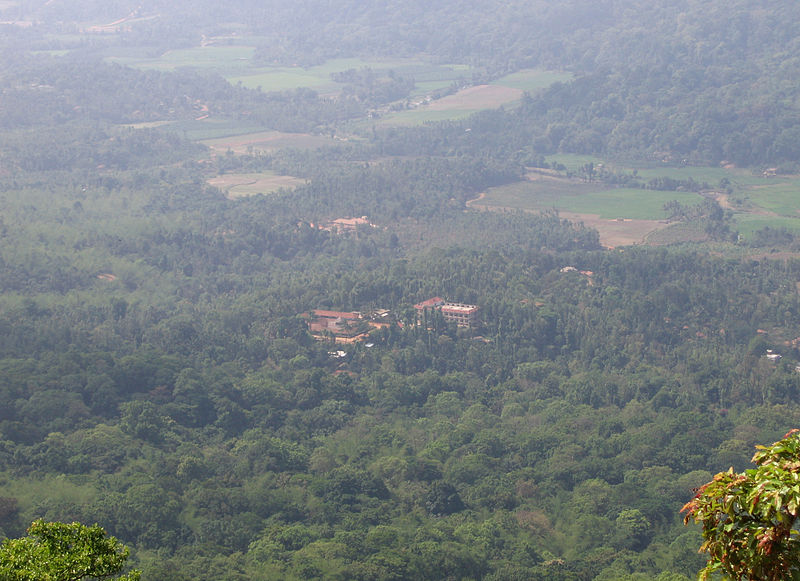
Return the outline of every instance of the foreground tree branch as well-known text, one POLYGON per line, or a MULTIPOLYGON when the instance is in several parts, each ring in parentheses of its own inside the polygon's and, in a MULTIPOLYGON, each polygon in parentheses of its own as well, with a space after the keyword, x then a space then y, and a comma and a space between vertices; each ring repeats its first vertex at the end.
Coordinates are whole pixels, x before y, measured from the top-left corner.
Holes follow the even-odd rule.
MULTIPOLYGON (((28 530, 28 536, 18 539, 6 539, 0 547, 0 578, 10 581, 79 581, 86 578, 101 579, 110 579, 122 570, 130 551, 114 537, 107 537, 104 529, 98 525, 87 526, 77 523, 46 522, 40 519, 32 523, 28 530)), ((113 578, 117 581, 139 581, 140 572, 132 571, 125 575, 113 578)))
POLYGON ((800 430, 795 429, 786 434, 783 439, 768 447, 758 446, 752 461, 759 466, 739 474, 732 470, 715 475, 714 479, 700 488, 696 496, 683 507, 685 524, 692 520, 703 525, 704 542, 700 548, 709 554, 708 564, 701 572, 700 579, 706 579, 714 573, 721 573, 735 580, 775 581, 800 578, 800 540, 794 527, 800 508, 800 430))

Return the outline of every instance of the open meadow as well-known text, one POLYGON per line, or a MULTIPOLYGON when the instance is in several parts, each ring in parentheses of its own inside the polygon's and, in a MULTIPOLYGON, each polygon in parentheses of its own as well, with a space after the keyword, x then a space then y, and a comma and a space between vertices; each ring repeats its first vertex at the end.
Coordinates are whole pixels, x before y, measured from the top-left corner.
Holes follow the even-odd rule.
POLYGON ((223 153, 229 151, 238 154, 273 151, 286 148, 305 149, 310 149, 334 144, 334 139, 318 135, 291 133, 287 133, 276 131, 261 131, 263 132, 246 133, 201 140, 200 142, 216 152, 223 153))
POLYGON ((611 220, 637 219, 642 220, 661 220, 666 218, 663 208, 664 204, 674 199, 683 204, 691 205, 701 202, 702 198, 698 194, 683 192, 670 192, 625 188, 613 188, 597 183, 589 183, 578 180, 537 175, 533 174, 531 179, 521 182, 489 189, 482 199, 473 203, 493 207, 498 207, 528 210, 543 210, 555 208, 561 211, 583 214, 594 214, 604 219, 611 220))
MULTIPOLYGON (((732 212, 736 230, 745 241, 762 228, 781 228, 800 233, 800 177, 792 175, 765 175, 759 170, 740 168, 733 166, 671 166, 655 163, 634 165, 605 160, 594 156, 560 154, 547 157, 549 163, 562 165, 568 172, 577 173, 588 162, 616 173, 634 173, 641 182, 664 177, 677 180, 693 180, 700 184, 707 184, 715 198, 723 208, 732 212)), ((535 188, 536 195, 526 194, 532 186, 516 184, 489 191, 479 203, 499 207, 528 209, 544 200, 550 202, 549 206, 567 212, 609 214, 619 211, 620 197, 632 196, 621 205, 626 209, 628 202, 633 203, 629 214, 636 210, 664 217, 657 207, 658 195, 648 198, 633 194, 641 190, 621 189, 609 199, 605 199, 582 184, 576 183, 568 189, 540 184, 535 188), (645 200, 651 201, 650 209, 642 205, 645 200)), ((685 192, 660 192, 662 199, 675 200, 685 205, 699 203, 700 196, 685 192)))
POLYGON ((293 90, 299 88, 310 88, 323 93, 338 93, 344 85, 333 80, 333 75, 352 69, 358 70, 368 68, 379 74, 391 71, 398 76, 414 79, 420 85, 414 94, 422 94, 449 86, 453 82, 467 77, 471 71, 470 66, 458 64, 432 64, 416 58, 373 59, 353 58, 330 59, 319 65, 307 67, 295 66, 264 66, 254 61, 255 46, 241 45, 224 46, 207 45, 183 49, 171 50, 156 56, 134 51, 119 50, 106 57, 107 61, 144 70, 172 71, 185 67, 201 69, 217 72, 233 84, 241 83, 244 87, 269 91, 293 90))
POLYGON ((453 94, 421 104, 409 109, 388 113, 376 123, 381 126, 418 125, 431 122, 464 119, 477 112, 487 109, 494 109, 504 106, 512 105, 520 100, 524 92, 536 92, 556 82, 568 80, 572 76, 567 73, 537 70, 526 70, 508 75, 490 83, 466 87, 453 94))
POLYGON ((472 208, 489 210, 512 209, 537 212, 555 209, 564 217, 598 230, 602 244, 607 247, 643 243, 650 233, 669 226, 663 207, 665 203, 677 199, 681 204, 691 205, 699 203, 702 199, 697 194, 681 192, 669 192, 624 188, 610 188, 601 184, 531 173, 528 180, 490 189, 479 198, 469 203, 472 208))

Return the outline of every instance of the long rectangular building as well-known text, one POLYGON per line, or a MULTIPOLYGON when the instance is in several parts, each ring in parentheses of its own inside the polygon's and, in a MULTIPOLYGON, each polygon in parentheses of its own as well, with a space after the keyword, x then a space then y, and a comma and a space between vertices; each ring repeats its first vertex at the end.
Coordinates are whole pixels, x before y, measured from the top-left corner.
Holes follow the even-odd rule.
POLYGON ((473 305, 446 301, 440 297, 435 297, 416 304, 415 309, 420 312, 428 310, 439 310, 446 322, 453 322, 462 327, 471 327, 476 323, 479 306, 473 305))
POLYGON ((470 327, 474 325, 476 321, 478 309, 477 305, 471 305, 460 303, 451 303, 447 302, 440 308, 443 316, 446 321, 454 322, 459 326, 466 327, 470 327))

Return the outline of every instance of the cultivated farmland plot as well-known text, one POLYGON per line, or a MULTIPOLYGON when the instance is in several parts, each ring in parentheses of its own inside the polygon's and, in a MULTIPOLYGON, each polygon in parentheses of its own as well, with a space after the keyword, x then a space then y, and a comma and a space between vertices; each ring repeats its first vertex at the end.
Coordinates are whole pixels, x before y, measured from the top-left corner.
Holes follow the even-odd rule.
POLYGON ((276 131, 261 131, 263 132, 245 133, 211 139, 201 140, 202 143, 218 153, 224 153, 228 151, 238 154, 275 151, 282 148, 311 149, 333 144, 334 140, 329 137, 307 134, 287 133, 276 131))
POLYGON ((272 193, 284 189, 291 189, 307 183, 304 179, 288 176, 283 176, 270 172, 261 172, 257 173, 233 174, 224 174, 208 180, 208 184, 223 190, 229 198, 235 198, 272 193))
MULTIPOLYGON (((556 209, 563 217, 582 222, 598 230, 605 246, 640 243, 660 243, 686 241, 698 234, 684 225, 670 223, 664 209, 666 203, 674 200, 685 206, 697 205, 704 200, 700 193, 680 191, 662 191, 611 187, 601 183, 591 183, 554 172, 530 172, 525 181, 490 189, 468 205, 476 209, 540 211, 556 209)), ((703 193, 717 200, 723 208, 732 212, 736 229, 745 240, 764 227, 779 228, 800 232, 800 179, 796 176, 776 176, 765 178, 749 170, 715 167, 622 167, 589 156, 552 156, 549 161, 565 166, 570 173, 588 163, 600 164, 619 173, 636 171, 639 179, 645 182, 653 178, 666 177, 678 180, 692 179, 699 183, 708 183, 713 190, 703 193), (713 188, 725 179, 732 190, 730 194, 720 188, 713 188)))

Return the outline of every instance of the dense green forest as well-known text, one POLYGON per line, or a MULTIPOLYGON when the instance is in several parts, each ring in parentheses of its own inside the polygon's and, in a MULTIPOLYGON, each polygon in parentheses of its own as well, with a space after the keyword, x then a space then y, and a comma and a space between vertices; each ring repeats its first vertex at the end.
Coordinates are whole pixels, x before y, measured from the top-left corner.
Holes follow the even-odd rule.
MULTIPOLYGON (((64 1, 0 3, 0 393, 0 537, 20 537, 33 520, 98 523, 131 549, 131 562, 145 580, 468 579, 641 580, 686 581, 703 567, 700 530, 683 524, 678 510, 716 471, 746 468, 755 445, 777 439, 800 421, 800 267, 793 232, 765 228, 749 241, 737 240, 726 209, 710 198, 695 206, 667 203, 667 218, 702 222, 708 235, 701 243, 603 248, 597 231, 552 212, 476 211, 467 204, 490 188, 517 183, 531 170, 561 172, 547 157, 559 152, 658 162, 660 169, 726 161, 750 168, 794 172, 800 159, 796 41, 800 7, 790 1, 734 2, 493 2, 259 2, 197 3, 64 1), (352 67, 330 74, 338 89, 247 87, 213 67, 137 68, 108 60, 122 54, 153 56, 202 45, 212 37, 225 46, 248 45, 258 66, 308 66, 343 57, 413 57, 470 67, 444 94, 529 67, 568 71, 573 79, 522 94, 517 103, 459 119, 412 126, 378 125, 375 109, 406 107, 420 81, 395 71, 352 67), (313 309, 388 313, 366 341, 348 344, 314 340, 308 329, 313 309), (327 139, 325 146, 213 148, 209 137, 276 134, 327 139), (297 185, 235 198, 209 180, 234 175, 292 176, 297 185), (413 305, 435 296, 479 307, 477 324, 460 328, 436 310, 420 314, 413 305), (364 224, 337 231, 333 220, 365 216, 364 224)), ((710 187, 692 179, 615 174, 586 163, 579 177, 667 192, 697 192, 710 187)))

